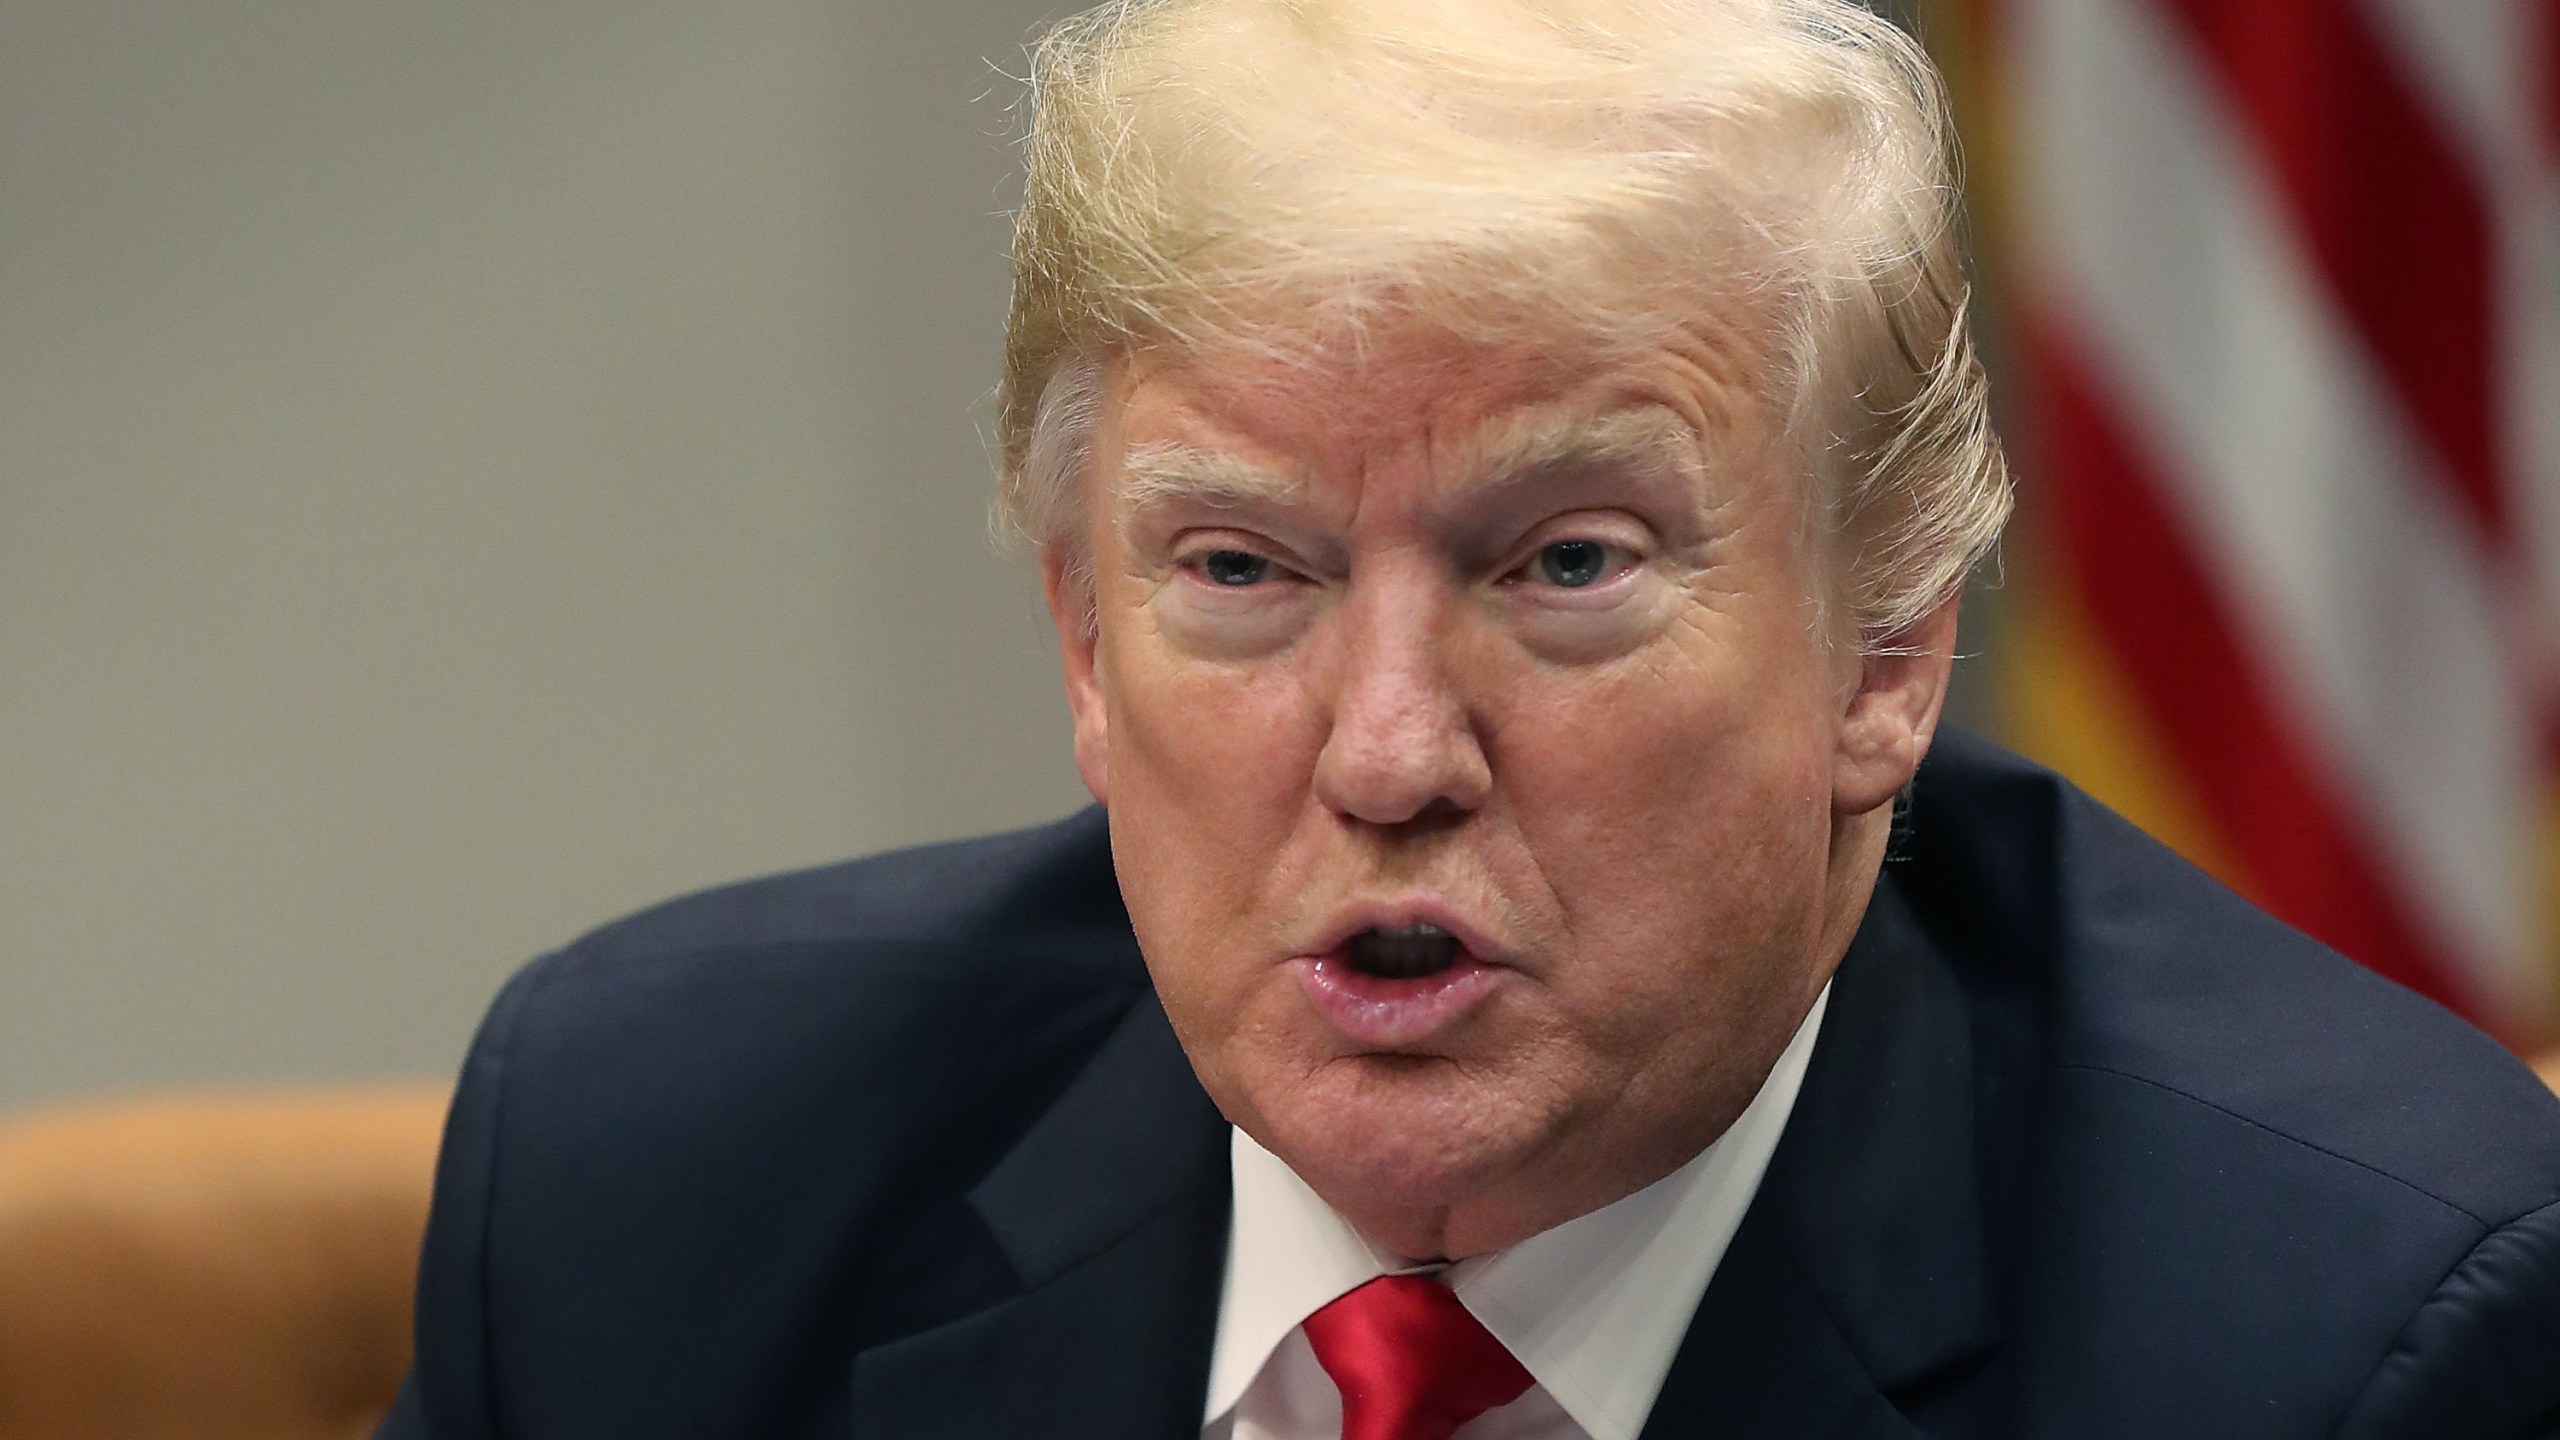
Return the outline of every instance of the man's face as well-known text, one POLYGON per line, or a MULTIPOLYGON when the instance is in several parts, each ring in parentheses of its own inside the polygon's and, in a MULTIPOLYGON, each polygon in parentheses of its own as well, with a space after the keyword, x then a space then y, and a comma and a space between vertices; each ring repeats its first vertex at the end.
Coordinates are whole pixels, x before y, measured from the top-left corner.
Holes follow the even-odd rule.
POLYGON ((1048 557, 1084 777, 1108 808, 1118 879, 1164 1007, 1220 1109, 1375 1237, 1406 1254, 1459 1256, 1506 1244, 1650 1184, 1719 1135, 1750 1098, 1846 946, 1873 879, 1889 801, 1924 745, 1945 663, 1865 665, 1825 635, 1799 477, 1768 436, 1740 353, 1699 340, 1580 366, 1414 332, 1373 342, 1355 364, 1135 356, 1113 367, 1087 502, 1095 627, 1086 631, 1063 554, 1048 557))

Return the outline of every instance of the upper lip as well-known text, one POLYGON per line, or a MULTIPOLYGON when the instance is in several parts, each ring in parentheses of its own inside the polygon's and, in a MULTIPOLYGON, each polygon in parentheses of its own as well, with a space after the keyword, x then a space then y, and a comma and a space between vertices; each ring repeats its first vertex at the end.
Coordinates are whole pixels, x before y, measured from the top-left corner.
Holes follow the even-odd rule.
POLYGON ((1318 939, 1305 953, 1318 956, 1336 953, 1356 935, 1374 929, 1431 925, 1449 933, 1469 955, 1486 964, 1507 964, 1506 952, 1479 926, 1436 897, 1416 896, 1407 898, 1358 902, 1343 908, 1332 917, 1318 939))

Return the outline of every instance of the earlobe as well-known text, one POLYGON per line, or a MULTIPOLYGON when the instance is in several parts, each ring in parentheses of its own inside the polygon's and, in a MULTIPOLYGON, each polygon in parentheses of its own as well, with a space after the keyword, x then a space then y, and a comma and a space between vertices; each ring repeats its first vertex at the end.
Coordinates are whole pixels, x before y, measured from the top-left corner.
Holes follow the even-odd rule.
POLYGON ((1092 570, 1054 542, 1042 547, 1040 558, 1044 596, 1059 642, 1064 683, 1074 729, 1073 756, 1082 781, 1098 803, 1108 806, 1107 705, 1097 671, 1098 629, 1092 570))
POLYGON ((1859 677, 1841 716, 1840 747, 1834 778, 1834 811, 1845 815, 1862 814, 1888 803, 1909 783, 1929 745, 1944 701, 1951 670, 1959 599, 1952 597, 1862 661, 1859 677))

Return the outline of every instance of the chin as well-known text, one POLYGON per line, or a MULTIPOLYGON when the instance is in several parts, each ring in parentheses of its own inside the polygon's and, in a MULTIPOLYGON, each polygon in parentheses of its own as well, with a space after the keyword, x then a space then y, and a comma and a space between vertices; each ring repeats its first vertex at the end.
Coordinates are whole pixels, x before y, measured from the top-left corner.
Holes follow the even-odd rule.
POLYGON ((1550 1128, 1484 1074, 1432 1057, 1366 1055, 1328 1061, 1270 1100, 1250 1107, 1259 1124, 1247 1128, 1335 1208, 1367 1229, 1378 1229, 1388 1218, 1443 1213, 1479 1198, 1518 1172, 1545 1148, 1550 1128))

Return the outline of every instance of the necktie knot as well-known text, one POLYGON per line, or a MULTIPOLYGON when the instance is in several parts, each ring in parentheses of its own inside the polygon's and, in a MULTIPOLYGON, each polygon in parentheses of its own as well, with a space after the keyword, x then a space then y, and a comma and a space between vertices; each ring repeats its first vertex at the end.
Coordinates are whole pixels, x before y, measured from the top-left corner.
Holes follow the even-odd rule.
POLYGON ((1306 1319, 1303 1326, 1318 1360, 1341 1392, 1344 1410, 1343 1440, 1448 1440, 1456 1429, 1485 1411, 1511 1402, 1527 1389, 1532 1378, 1506 1348, 1470 1314, 1447 1287, 1426 1276, 1380 1276, 1331 1302, 1306 1319))

